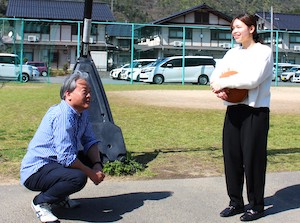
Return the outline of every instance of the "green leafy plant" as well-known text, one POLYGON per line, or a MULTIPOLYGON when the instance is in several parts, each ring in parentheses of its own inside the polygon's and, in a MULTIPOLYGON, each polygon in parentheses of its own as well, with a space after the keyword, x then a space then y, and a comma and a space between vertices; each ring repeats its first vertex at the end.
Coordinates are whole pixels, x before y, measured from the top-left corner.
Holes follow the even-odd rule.
POLYGON ((119 176, 132 175, 138 172, 140 172, 144 170, 145 168, 146 167, 142 164, 138 162, 131 157, 130 153, 128 153, 126 160, 123 162, 117 160, 112 162, 108 162, 104 164, 104 168, 103 169, 104 173, 113 176, 119 176))

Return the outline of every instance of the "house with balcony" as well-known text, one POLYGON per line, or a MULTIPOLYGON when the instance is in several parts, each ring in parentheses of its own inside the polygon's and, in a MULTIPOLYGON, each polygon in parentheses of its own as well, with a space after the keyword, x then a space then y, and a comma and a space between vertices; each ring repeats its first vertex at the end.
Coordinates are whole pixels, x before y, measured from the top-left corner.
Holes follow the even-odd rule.
POLYGON ((178 55, 182 55, 182 50, 184 46, 186 56, 187 55, 198 55, 213 56, 216 58, 221 58, 224 54, 232 45, 232 40, 230 28, 230 25, 232 18, 223 13, 212 8, 205 4, 202 4, 158 20, 152 22, 152 26, 140 27, 140 40, 136 47, 139 50, 145 54, 152 54, 152 57, 164 57, 178 55))
MULTIPOLYGON (((131 58, 131 52, 132 46, 131 42, 132 36, 132 25, 128 24, 111 24, 106 26, 106 38, 107 44, 108 44, 114 47, 109 49, 109 58, 110 58, 112 62, 112 69, 130 62, 131 58)), ((137 37, 134 37, 134 38, 136 42, 137 37)))
MULTIPOLYGON (((146 56, 158 57, 164 57, 178 55, 182 55, 184 49, 186 55, 199 55, 212 56, 215 58, 222 58, 227 50, 238 45, 232 38, 230 27, 232 18, 223 13, 212 8, 205 4, 202 4, 158 20, 152 22, 152 26, 146 26, 139 28, 139 40, 136 45, 136 49, 146 56)), ((276 30, 278 33, 278 62, 287 62, 300 64, 300 15, 292 14, 274 13, 273 18, 273 48, 275 53, 276 30)), ((256 16, 258 20, 258 31, 265 44, 271 44, 271 18, 270 13, 257 13, 256 16)))
MULTIPOLYGON (((1 31, 2 43, 8 47, 14 48, 19 54, 22 48, 24 57, 29 60, 47 62, 53 68, 61 68, 67 64, 71 69, 76 62, 80 51, 78 43, 81 43, 81 35, 83 28, 84 6, 84 1, 56 0, 9 0, 6 13, 8 20, 9 25, 3 25, 1 31)), ((90 39, 90 51, 103 51, 107 52, 107 48, 114 47, 106 44, 106 35, 105 26, 100 22, 114 22, 115 20, 108 4, 100 3, 93 3, 92 22, 97 22, 92 24, 90 39)), ((3 20, 3 24, 7 21, 3 20)))
MULTIPOLYGON (((237 45, 232 38, 230 27, 231 17, 204 4, 185 10, 157 20, 149 24, 143 24, 115 23, 115 19, 108 4, 93 2, 92 26, 90 40, 90 51, 101 51, 107 53, 107 63, 108 69, 130 62, 132 49, 134 49, 134 59, 151 58, 160 58, 177 55, 199 55, 212 56, 217 59, 223 57, 227 50, 237 45), (133 35, 134 41, 130 41, 133 35)), ((84 1, 74 0, 9 0, 6 15, 9 21, 3 23, 1 31, 1 44, 7 47, 13 46, 18 53, 22 50, 23 56, 30 60, 48 62, 52 68, 62 68, 66 63, 71 69, 75 63, 80 51, 81 36, 83 25, 84 1)), ((273 43, 278 33, 278 62, 290 62, 300 64, 300 21, 300 15, 274 13, 273 26, 273 43)), ((271 40, 271 18, 270 13, 257 13, 259 33, 267 45, 271 40)))
POLYGON ((278 62, 288 62, 296 64, 300 64, 300 14, 273 13, 273 17, 269 12, 260 12, 256 14, 258 21, 258 30, 260 31, 260 35, 264 41, 264 43, 267 43, 271 45, 271 41, 273 41, 273 50, 276 50, 275 46, 277 40, 278 44, 278 62), (273 18, 273 30, 272 28, 271 17, 273 18), (268 30, 268 33, 263 31, 268 30), (272 29, 272 34, 270 33, 272 29))

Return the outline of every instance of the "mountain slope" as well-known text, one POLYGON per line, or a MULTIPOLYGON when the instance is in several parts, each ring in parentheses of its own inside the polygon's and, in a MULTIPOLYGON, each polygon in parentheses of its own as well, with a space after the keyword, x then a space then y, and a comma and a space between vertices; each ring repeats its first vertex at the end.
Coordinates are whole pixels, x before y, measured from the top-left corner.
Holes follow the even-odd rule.
POLYGON ((141 23, 150 22, 158 19, 163 18, 180 11, 188 9, 192 7, 206 3, 209 6, 217 10, 230 16, 234 16, 244 12, 252 13, 264 11, 270 11, 272 5, 274 12, 289 13, 300 13, 300 0, 284 0, 286 1, 278 0, 254 0, 250 1, 244 0, 231 0, 223 1, 207 0, 203 1, 199 0, 181 0, 177 1, 171 0, 149 0, 145 1, 137 0, 107 0, 103 2, 105 2, 112 5, 113 12, 118 22, 130 22, 141 23))

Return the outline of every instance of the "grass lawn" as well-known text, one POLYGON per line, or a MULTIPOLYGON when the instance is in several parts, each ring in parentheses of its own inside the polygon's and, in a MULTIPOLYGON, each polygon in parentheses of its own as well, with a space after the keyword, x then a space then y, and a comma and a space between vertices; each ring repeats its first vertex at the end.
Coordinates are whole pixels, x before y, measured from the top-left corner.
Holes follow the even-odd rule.
MULTIPOLYGON (((142 105, 125 101, 111 95, 110 91, 135 90, 162 90, 181 90, 208 89, 208 87, 172 85, 104 85, 108 97, 115 124, 121 127, 125 141, 127 149, 137 161, 148 165, 145 171, 133 177, 138 179, 213 176, 223 174, 223 160, 221 148, 221 134, 224 115, 224 111, 216 110, 187 109, 183 108, 168 108, 142 105)), ((49 106, 59 102, 59 91, 60 85, 56 84, 18 83, 7 83, 0 88, 0 95, 1 99, 0 110, 0 175, 16 179, 19 177, 19 170, 20 162, 26 151, 27 146, 49 106)), ((268 171, 293 171, 300 170, 300 148, 299 144, 300 120, 300 111, 299 114, 271 114, 268 148, 268 171)))

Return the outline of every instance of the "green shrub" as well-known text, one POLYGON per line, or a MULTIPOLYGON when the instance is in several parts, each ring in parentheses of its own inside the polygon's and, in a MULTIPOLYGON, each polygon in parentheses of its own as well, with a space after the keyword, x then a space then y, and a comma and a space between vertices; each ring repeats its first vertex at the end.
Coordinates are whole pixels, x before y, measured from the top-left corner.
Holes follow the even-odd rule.
POLYGON ((70 73, 70 72, 69 70, 59 69, 55 69, 51 68, 50 71, 50 76, 54 77, 57 76, 65 76, 65 75, 70 73))
POLYGON ((144 171, 145 167, 143 164, 139 163, 133 159, 132 158, 129 154, 124 162, 119 161, 117 160, 112 162, 108 162, 104 164, 103 172, 111 176, 119 176, 132 175, 138 172, 144 171))

